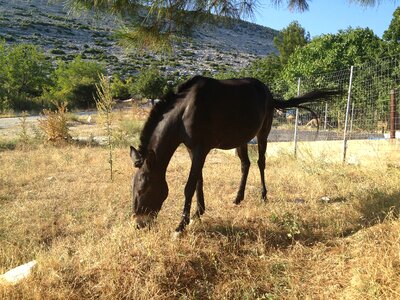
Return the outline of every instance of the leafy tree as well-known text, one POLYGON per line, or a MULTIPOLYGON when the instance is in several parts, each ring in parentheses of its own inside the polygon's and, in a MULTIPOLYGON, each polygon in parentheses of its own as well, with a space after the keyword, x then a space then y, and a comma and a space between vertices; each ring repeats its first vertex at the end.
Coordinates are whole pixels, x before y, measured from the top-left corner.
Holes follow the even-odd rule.
POLYGON ((43 51, 39 50, 36 46, 27 44, 21 44, 13 46, 8 46, 3 43, 0 47, 0 109, 4 109, 8 107, 21 110, 34 108, 35 104, 33 100, 41 95, 43 91, 50 83, 50 77, 52 69, 51 64, 46 57, 43 51))
POLYGON ((6 98, 7 93, 5 88, 6 82, 6 74, 5 70, 6 64, 6 51, 5 44, 4 42, 0 42, 0 112, 9 108, 9 105, 7 97, 6 98))
POLYGON ((275 54, 271 54, 263 58, 257 60, 250 65, 247 69, 247 76, 254 77, 270 85, 279 77, 282 69, 282 65, 280 57, 275 54))
MULTIPOLYGON (((302 79, 301 90, 311 90, 317 88, 343 88, 348 82, 350 67, 352 65, 364 65, 369 61, 376 61, 383 55, 382 48, 383 41, 378 37, 369 29, 355 28, 357 29, 348 28, 350 29, 340 31, 336 34, 328 34, 314 38, 310 43, 303 47, 296 50, 290 57, 287 65, 281 74, 282 82, 286 88, 288 94, 293 95, 297 92, 296 81, 300 76, 302 79), (345 76, 345 79, 339 78, 335 74, 338 76, 345 76)), ((360 107, 369 105, 365 102, 373 96, 376 100, 380 95, 380 87, 375 84, 379 84, 374 78, 374 73, 367 69, 357 72, 353 79, 353 98, 358 97, 355 101, 360 107), (365 82, 374 87, 374 95, 368 93, 365 89, 365 82)), ((345 105, 346 98, 344 96, 341 101, 335 102, 335 107, 330 107, 329 111, 333 118, 345 105)))
POLYGON ((305 46, 310 40, 310 34, 302 27, 300 25, 297 21, 294 21, 281 31, 279 33, 274 39, 274 43, 279 51, 279 58, 282 64, 282 65, 286 65, 289 58, 294 52, 297 48, 305 46))
POLYGON ((396 54, 399 52, 400 44, 400 7, 399 7, 393 12, 393 17, 390 24, 388 28, 384 33, 383 36, 383 40, 387 42, 387 46, 388 48, 389 54, 396 54))
POLYGON ((128 83, 123 81, 118 75, 114 75, 112 81, 110 85, 111 94, 113 99, 120 99, 122 100, 130 98, 130 95, 128 83))
POLYGON ((358 28, 354 29, 350 28, 346 30, 341 30, 336 34, 329 34, 320 36, 313 39, 310 43, 303 47, 298 49, 289 59, 287 66, 285 69, 284 76, 287 80, 293 80, 299 77, 306 77, 312 75, 348 68, 352 65, 362 64, 367 60, 374 60, 381 56, 382 52, 382 41, 369 29, 358 28))
POLYGON ((282 94, 283 90, 287 89, 283 83, 282 85, 281 75, 291 55, 298 49, 305 46, 310 40, 309 33, 306 33, 305 29, 297 22, 292 22, 275 37, 274 42, 275 45, 279 51, 279 55, 271 54, 252 63, 246 70, 246 76, 254 77, 268 84, 272 91, 277 94, 282 94))
POLYGON ((153 99, 153 100, 160 97, 165 93, 168 88, 167 79, 163 77, 159 70, 155 67, 152 67, 147 70, 142 71, 134 81, 132 94, 136 94, 146 98, 153 99))
MULTIPOLYGON (((130 24, 119 34, 126 45, 133 45, 140 48, 149 48, 153 50, 170 46, 171 39, 175 36, 180 36, 187 33, 193 26, 197 26, 207 21, 214 20, 214 16, 223 16, 235 19, 252 16, 257 9, 258 1, 252 0, 239 1, 233 0, 207 0, 155 1, 131 0, 133 1, 119 0, 96 1, 78 0, 67 0, 67 5, 73 10, 80 10, 84 9, 101 11, 124 17, 128 17, 130 24)), ((303 11, 308 9, 310 0, 270 0, 271 3, 278 5, 286 2, 288 9, 293 10, 303 11)), ((363 5, 374 5, 378 3, 378 0, 347 0, 353 2, 357 2, 363 5)))
POLYGON ((105 73, 104 68, 99 64, 95 62, 82 60, 82 58, 78 56, 72 61, 68 63, 60 61, 56 70, 55 71, 55 86, 50 91, 48 97, 52 97, 56 102, 60 103, 67 100, 69 104, 75 107, 91 107, 95 105, 96 86, 99 82, 99 76, 105 73))

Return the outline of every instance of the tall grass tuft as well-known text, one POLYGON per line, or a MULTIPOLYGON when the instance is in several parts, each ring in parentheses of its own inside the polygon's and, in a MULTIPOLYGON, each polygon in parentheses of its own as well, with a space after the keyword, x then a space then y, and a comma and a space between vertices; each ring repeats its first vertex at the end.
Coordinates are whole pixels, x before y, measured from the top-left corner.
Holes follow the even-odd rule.
POLYGON ((20 130, 18 135, 19 137, 19 142, 22 147, 25 148, 29 145, 30 139, 28 132, 27 119, 28 113, 24 111, 21 116, 20 119, 20 130))
POLYGON ((96 105, 98 112, 100 122, 102 123, 106 132, 107 138, 107 142, 109 159, 110 173, 110 178, 113 182, 113 149, 114 147, 112 125, 113 123, 113 116, 112 112, 114 104, 111 91, 110 84, 107 78, 103 74, 100 77, 100 84, 96 85, 97 91, 97 96, 96 105))
POLYGON ((44 118, 39 120, 38 119, 39 126, 47 138, 48 141, 54 142, 67 141, 71 140, 71 136, 69 132, 68 120, 67 113, 67 108, 68 102, 64 102, 57 105, 57 110, 53 111, 45 109, 43 110, 43 114, 44 118))

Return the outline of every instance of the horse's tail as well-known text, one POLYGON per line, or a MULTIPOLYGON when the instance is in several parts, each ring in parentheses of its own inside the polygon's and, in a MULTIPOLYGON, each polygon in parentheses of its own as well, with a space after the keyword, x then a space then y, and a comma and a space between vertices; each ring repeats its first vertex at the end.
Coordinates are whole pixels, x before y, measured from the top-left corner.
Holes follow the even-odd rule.
POLYGON ((321 100, 329 100, 338 95, 340 95, 344 93, 340 90, 315 90, 308 93, 285 100, 274 99, 274 107, 277 109, 284 109, 297 107, 302 108, 304 108, 301 104, 317 102, 321 100))

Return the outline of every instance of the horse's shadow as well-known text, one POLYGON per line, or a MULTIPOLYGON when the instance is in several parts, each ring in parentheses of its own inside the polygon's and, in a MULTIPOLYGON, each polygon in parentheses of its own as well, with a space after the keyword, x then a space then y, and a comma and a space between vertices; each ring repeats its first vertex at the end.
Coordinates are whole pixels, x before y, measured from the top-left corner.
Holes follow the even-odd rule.
POLYGON ((263 243, 266 248, 286 249, 297 243, 310 247, 318 243, 329 243, 339 238, 344 238, 353 235, 362 230, 383 222, 389 219, 398 219, 400 216, 400 191, 388 194, 377 191, 358 203, 355 208, 361 215, 360 219, 349 226, 345 227, 341 231, 330 234, 326 232, 312 230, 314 225, 303 220, 301 230, 293 234, 281 226, 270 226, 263 223, 257 226, 257 220, 248 224, 233 224, 228 220, 218 220, 218 223, 213 220, 209 220, 203 223, 196 231, 211 239, 223 239, 228 242, 232 243, 233 247, 240 248, 242 245, 250 243, 263 243))

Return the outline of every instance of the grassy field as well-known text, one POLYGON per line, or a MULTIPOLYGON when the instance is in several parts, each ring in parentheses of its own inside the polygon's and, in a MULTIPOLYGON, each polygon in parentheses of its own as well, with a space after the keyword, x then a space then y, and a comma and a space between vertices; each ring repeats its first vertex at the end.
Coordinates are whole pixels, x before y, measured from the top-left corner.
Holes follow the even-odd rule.
POLYGON ((294 158, 284 153, 268 157, 266 175, 270 198, 266 204, 261 203, 256 153, 252 153, 252 160, 245 200, 240 206, 232 205, 240 179, 240 166, 238 157, 215 151, 208 156, 204 170, 206 213, 201 221, 190 226, 185 234, 178 240, 172 238, 173 229, 178 225, 183 204, 183 189, 189 170, 190 160, 185 148, 178 148, 168 169, 167 176, 170 193, 152 230, 135 230, 130 215, 131 208, 130 181, 134 172, 127 148, 116 148, 114 155, 114 182, 109 181, 108 154, 106 148, 71 145, 59 147, 38 145, 29 149, 2 150, 0 154, 0 274, 11 268, 35 259, 39 262, 31 277, 14 286, 0 285, 0 299, 296 299, 400 299, 400 222, 398 218, 400 207, 400 164, 381 160, 370 166, 346 165, 325 160, 322 156, 294 158))

